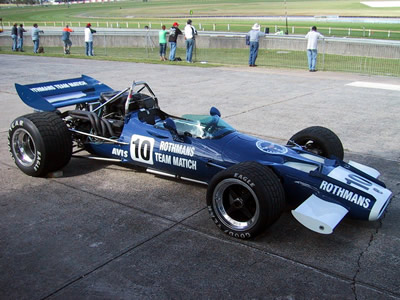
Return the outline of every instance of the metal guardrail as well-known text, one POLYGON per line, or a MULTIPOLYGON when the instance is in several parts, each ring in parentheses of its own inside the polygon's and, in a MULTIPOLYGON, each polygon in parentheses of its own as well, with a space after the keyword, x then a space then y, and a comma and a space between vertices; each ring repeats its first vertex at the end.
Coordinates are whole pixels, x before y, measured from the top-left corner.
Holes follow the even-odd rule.
MULTIPOLYGON (((353 72, 357 73, 387 75, 400 77, 400 41, 340 38, 326 38, 319 42, 318 69, 320 70, 353 72)), ((132 58, 138 59, 142 58, 147 60, 152 59, 158 60, 158 30, 118 29, 108 29, 100 28, 94 36, 94 43, 97 54, 127 59, 132 58)), ((245 33, 209 32, 199 32, 196 41, 195 61, 221 64, 246 65, 248 58, 248 49, 245 43, 245 33)), ((261 66, 307 69, 306 42, 304 36, 287 35, 289 36, 267 35, 260 42, 260 47, 257 64, 261 66)), ((56 53, 62 53, 61 28, 44 28, 45 32, 41 39, 41 43, 47 48, 54 47, 56 53)), ((84 46, 83 29, 77 28, 71 35, 74 50, 84 46)), ((180 36, 177 55, 184 59, 184 40, 180 36)), ((0 38, 0 45, 11 45, 11 37, 3 34, 0 38)), ((26 36, 25 45, 30 46, 29 27, 26 36)))

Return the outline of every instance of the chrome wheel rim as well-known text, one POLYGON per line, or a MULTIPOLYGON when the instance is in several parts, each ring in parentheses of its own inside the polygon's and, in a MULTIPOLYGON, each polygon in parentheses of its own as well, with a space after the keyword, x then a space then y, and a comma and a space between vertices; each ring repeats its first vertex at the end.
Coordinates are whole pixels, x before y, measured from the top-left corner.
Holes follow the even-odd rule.
POLYGON ((230 178, 222 181, 215 188, 213 196, 213 202, 214 210, 223 224, 232 229, 238 231, 243 231, 251 229, 255 224, 259 217, 260 213, 260 209, 258 199, 252 188, 251 190, 248 185, 242 181, 234 178, 230 178))
POLYGON ((12 149, 15 157, 22 166, 28 167, 33 165, 36 159, 36 145, 29 132, 22 128, 18 128, 14 133, 12 140, 12 149))

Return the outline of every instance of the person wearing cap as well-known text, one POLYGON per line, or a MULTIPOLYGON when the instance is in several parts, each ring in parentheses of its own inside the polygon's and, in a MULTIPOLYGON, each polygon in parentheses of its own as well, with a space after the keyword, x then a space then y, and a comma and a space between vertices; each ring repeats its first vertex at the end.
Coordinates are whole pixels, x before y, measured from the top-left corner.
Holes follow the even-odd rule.
POLYGON ((184 32, 186 44, 186 61, 191 64, 192 60, 193 49, 195 45, 195 35, 197 35, 197 32, 194 26, 192 26, 192 20, 189 19, 185 27, 184 32))
POLYGON ((248 39, 249 37, 250 45, 249 62, 249 66, 252 67, 256 67, 255 61, 256 61, 258 53, 259 43, 259 38, 265 35, 260 30, 260 25, 257 23, 255 23, 252 28, 247 34, 248 39))
POLYGON ((64 54, 70 54, 70 49, 72 45, 72 43, 70 39, 70 33, 74 31, 70 28, 69 27, 68 23, 63 29, 62 36, 61 38, 64 43, 64 54))
POLYGON ((86 54, 86 56, 92 56, 94 55, 93 46, 93 33, 96 33, 96 30, 92 29, 90 23, 88 23, 84 31, 85 35, 86 54))
POLYGON ((176 22, 174 22, 172 27, 170 28, 169 35, 169 39, 170 49, 169 60, 174 62, 175 58, 177 45, 177 41, 178 35, 182 34, 181 30, 178 28, 179 26, 180 25, 176 22))
POLYGON ((312 72, 316 72, 317 52, 317 47, 318 39, 322 39, 325 37, 317 31, 317 27, 313 26, 311 30, 312 31, 309 31, 305 37, 308 41, 307 46, 307 52, 309 71, 312 72))

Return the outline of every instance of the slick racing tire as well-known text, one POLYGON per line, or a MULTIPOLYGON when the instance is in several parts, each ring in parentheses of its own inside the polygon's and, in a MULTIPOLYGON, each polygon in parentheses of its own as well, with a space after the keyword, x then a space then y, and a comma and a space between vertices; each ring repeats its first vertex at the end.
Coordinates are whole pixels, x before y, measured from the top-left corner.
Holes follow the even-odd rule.
POLYGON ((64 167, 70 160, 72 153, 72 140, 71 135, 65 123, 57 114, 50 112, 39 112, 22 116, 13 121, 9 130, 8 143, 11 155, 19 169, 28 175, 36 177, 44 176, 51 172, 56 171, 64 167))
POLYGON ((256 162, 244 162, 233 166, 215 175, 210 184, 207 191, 207 202, 208 210, 215 224, 223 231, 229 235, 237 238, 246 239, 254 238, 280 217, 285 205, 285 194, 281 183, 278 177, 271 169, 256 162))
POLYGON ((303 129, 291 137, 288 142, 288 145, 293 144, 292 142, 303 147, 306 150, 327 158, 334 156, 339 159, 343 161, 344 153, 343 146, 339 138, 335 133, 328 129, 324 127, 318 126, 314 126, 303 129))

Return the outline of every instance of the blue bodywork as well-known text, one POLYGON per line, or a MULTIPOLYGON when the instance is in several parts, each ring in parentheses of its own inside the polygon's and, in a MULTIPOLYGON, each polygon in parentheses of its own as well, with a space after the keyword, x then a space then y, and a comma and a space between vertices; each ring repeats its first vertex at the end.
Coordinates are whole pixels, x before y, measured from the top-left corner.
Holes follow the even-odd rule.
MULTIPOLYGON (((154 96, 154 103, 149 107, 138 107, 130 111, 125 110, 123 118, 123 127, 119 136, 103 139, 92 137, 85 140, 85 148, 100 157, 116 159, 124 163, 140 166, 178 177, 203 182, 208 184, 217 173, 241 162, 254 161, 271 168, 280 179, 285 191, 287 199, 293 199, 299 203, 306 203, 294 212, 295 217, 306 226, 313 230, 318 231, 314 222, 329 219, 330 209, 338 209, 333 218, 333 229, 346 213, 350 217, 366 220, 375 220, 380 218, 390 201, 391 193, 374 175, 376 170, 359 164, 346 163, 336 158, 325 158, 305 150, 299 145, 283 146, 238 132, 221 119, 218 109, 212 108, 209 115, 187 115, 180 117, 175 117, 162 112, 158 107, 158 101, 154 96), (145 117, 155 112, 155 116, 152 122, 147 122, 145 117), (321 212, 314 212, 320 208, 320 203, 324 203, 321 212)), ((37 110, 53 111, 66 106, 91 103, 99 109, 93 110, 102 118, 102 105, 99 99, 102 93, 114 91, 106 85, 90 77, 83 75, 79 78, 27 85, 15 85, 18 93, 24 102, 37 110)), ((132 87, 128 99, 134 93, 132 87)), ((75 132, 75 136, 79 136, 79 132, 75 132)))

